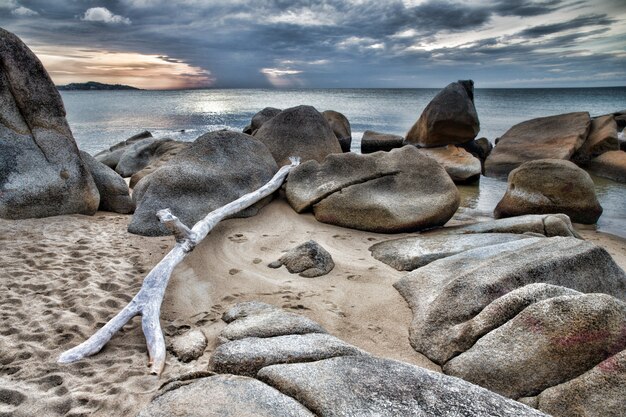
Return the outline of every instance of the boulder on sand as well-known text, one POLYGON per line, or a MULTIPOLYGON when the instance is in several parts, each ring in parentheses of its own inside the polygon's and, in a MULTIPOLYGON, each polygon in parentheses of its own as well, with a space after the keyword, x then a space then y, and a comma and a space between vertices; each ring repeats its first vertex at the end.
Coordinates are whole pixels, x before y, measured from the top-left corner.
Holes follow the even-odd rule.
POLYGON ((420 151, 436 161, 443 166, 446 171, 453 181, 458 184, 466 184, 479 181, 481 173, 481 161, 464 149, 453 145, 448 145, 444 147, 430 148, 421 148, 420 151))
POLYGON ((586 168, 595 175, 622 183, 626 183, 626 152, 622 151, 609 151, 591 160, 586 168))
POLYGON ((569 160, 576 151, 582 146, 586 139, 591 125, 590 113, 584 112, 577 112, 533 119, 518 124, 509 129, 499 140, 485 163, 485 176, 504 178, 513 170, 525 162, 541 159, 556 159, 569 160))
POLYGON ((131 198, 128 186, 122 177, 112 169, 106 165, 97 161, 94 157, 84 151, 80 151, 81 158, 87 167, 93 178, 100 196, 99 210, 114 212, 124 214, 133 213, 135 206, 131 198))
POLYGON ((331 256, 323 247, 313 240, 309 240, 287 252, 277 261, 270 263, 268 267, 275 268, 279 268, 284 264, 290 273, 299 273, 300 276, 311 278, 326 275, 333 269, 335 265, 331 256))
POLYGON ((99 205, 99 194, 93 179, 82 160, 66 119, 64 106, 60 95, 42 64, 29 48, 15 35, 0 28, 0 217, 11 219, 35 218, 69 214, 95 214, 99 205))
POLYGON ((550 159, 543 159, 524 163, 509 174, 507 191, 494 210, 495 218, 510 217, 529 214, 565 213, 574 222, 586 224, 595 224, 602 213, 602 209, 596 197, 594 184, 589 174, 571 162, 562 160, 550 159))
MULTIPOLYGON (((266 184, 279 169, 267 148, 263 144, 246 134, 230 131, 217 131, 208 133, 200 137, 166 164, 139 182, 134 190, 133 197, 137 207, 128 229, 131 233, 149 236, 155 236, 172 234, 158 220, 155 212, 168 207, 186 226, 191 227, 210 212, 266 184)), ((236 217, 246 217, 256 214, 270 199, 266 199, 238 213, 236 217)))
POLYGON ((591 124, 590 131, 587 138, 581 147, 576 151, 572 157, 573 161, 584 166, 592 159, 606 152, 619 150, 619 145, 617 135, 617 126, 614 117, 610 115, 593 118, 591 124))
POLYGON ((309 160, 323 161, 327 155, 335 153, 343 153, 338 140, 324 116, 311 106, 297 106, 283 111, 266 122, 255 132, 254 137, 267 146, 279 166, 289 164, 289 157, 294 156, 300 157, 303 162, 309 160))
POLYGON ((286 194, 289 204, 299 213, 312 208, 316 219, 322 222, 355 229, 384 233, 408 232, 441 226, 449 220, 459 206, 460 198, 458 190, 444 169, 413 146, 406 146, 387 152, 380 152, 364 155, 350 153, 330 155, 321 164, 316 161, 305 162, 290 172, 286 188, 286 194))
POLYGON ((392 149, 403 147, 404 143, 404 139, 402 136, 390 134, 381 133, 369 130, 366 130, 363 134, 361 141, 361 153, 364 154, 380 151, 389 151, 392 149))
POLYGON ((480 129, 479 119, 474 104, 473 80, 460 80, 450 84, 437 94, 424 110, 418 120, 406 135, 406 142, 424 147, 441 146, 451 144, 461 144, 474 140, 480 129))
POLYGON ((253 135, 264 123, 272 118, 281 112, 283 110, 271 107, 267 107, 256 113, 252 118, 251 124, 244 128, 243 133, 253 135))
POLYGON ((338 140, 341 146, 343 152, 350 152, 352 139, 351 132, 351 127, 349 122, 347 118, 343 114, 333 110, 327 110, 321 113, 328 122, 330 126, 338 140))
POLYGON ((94 158, 98 161, 108 166, 114 170, 117 166, 122 155, 127 150, 129 146, 141 140, 145 139, 152 138, 152 134, 148 131, 144 131, 131 137, 95 154, 94 158))

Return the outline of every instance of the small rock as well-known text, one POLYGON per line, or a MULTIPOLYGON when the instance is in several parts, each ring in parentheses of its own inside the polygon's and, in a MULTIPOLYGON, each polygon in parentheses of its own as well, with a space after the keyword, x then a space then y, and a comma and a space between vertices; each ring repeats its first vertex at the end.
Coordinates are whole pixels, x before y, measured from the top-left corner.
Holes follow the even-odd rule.
POLYGON ((263 124, 277 115, 283 110, 271 107, 266 107, 257 113, 253 116, 250 124, 244 129, 243 133, 253 135, 263 124))
POLYGON ((393 149, 402 147, 404 144, 404 139, 402 136, 377 132, 369 130, 366 130, 363 134, 361 141, 361 153, 366 154, 381 151, 387 152, 393 149))
POLYGON ((203 332, 199 330, 192 330, 182 335, 178 335, 172 339, 171 349, 174 355, 182 362, 186 363, 197 359, 202 356, 207 346, 207 340, 203 332))
POLYGON ((114 145, 109 148, 95 154, 94 157, 97 161, 102 163, 115 170, 115 169, 118 164, 121 157, 130 145, 141 140, 153 137, 150 131, 144 131, 114 145))
POLYGON ((325 110, 322 114, 328 122, 335 135, 339 141, 343 152, 350 152, 352 139, 351 134, 351 127, 349 122, 347 118, 341 113, 331 110, 325 110))
POLYGON ((278 260, 269 264, 269 268, 278 268, 284 264, 290 273, 299 273, 299 276, 311 278, 326 275, 333 269, 335 265, 331 256, 323 247, 313 240, 310 240, 302 244, 289 251, 278 260))

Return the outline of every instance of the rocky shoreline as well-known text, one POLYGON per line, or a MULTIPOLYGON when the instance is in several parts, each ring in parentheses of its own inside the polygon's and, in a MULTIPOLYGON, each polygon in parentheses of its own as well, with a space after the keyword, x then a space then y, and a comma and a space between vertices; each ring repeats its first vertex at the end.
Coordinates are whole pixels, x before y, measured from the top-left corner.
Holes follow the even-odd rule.
POLYGON ((430 102, 404 138, 371 131, 362 142, 362 154, 350 153, 351 130, 348 118, 337 112, 304 105, 286 109, 263 108, 243 132, 221 131, 207 133, 188 143, 141 133, 93 156, 79 151, 67 123, 62 100, 39 60, 15 35, 0 29, 0 97, 3 102, 0 129, 0 235, 0 313, 5 321, 0 342, 0 412, 9 415, 117 415, 164 416, 176 411, 195 416, 234 415, 485 415, 618 416, 626 407, 626 240, 596 232, 579 224, 595 224, 602 213, 589 172, 623 182, 626 159, 617 134, 625 125, 624 111, 592 119, 586 112, 544 117, 517 124, 494 143, 476 137, 480 129, 471 79, 449 84, 430 102), (130 301, 148 270, 176 243, 154 213, 166 207, 189 227, 217 208, 264 185, 292 155, 303 162, 291 172, 283 189, 222 223, 174 271, 162 309, 161 321, 168 344, 168 361, 161 379, 147 374, 145 348, 137 321, 130 323, 97 355, 67 366, 56 363, 59 354, 86 339, 130 301), (461 216, 458 185, 479 181, 481 174, 508 178, 508 189, 489 220, 461 216))

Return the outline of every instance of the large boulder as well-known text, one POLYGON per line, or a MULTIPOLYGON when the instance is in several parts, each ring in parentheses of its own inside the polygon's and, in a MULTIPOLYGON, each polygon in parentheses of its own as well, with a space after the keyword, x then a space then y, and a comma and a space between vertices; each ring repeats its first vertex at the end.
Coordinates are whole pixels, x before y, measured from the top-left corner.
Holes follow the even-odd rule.
POLYGON ((580 294, 554 297, 530 305, 506 323, 482 337, 469 349, 447 362, 443 369, 445 373, 459 377, 510 398, 517 398, 536 395, 545 389, 568 381, 582 374, 616 353, 626 348, 626 303, 606 294, 580 294))
POLYGON ((366 155, 348 153, 328 156, 323 163, 309 161, 297 167, 290 173, 286 188, 287 200, 298 213, 312 208, 317 221, 355 229, 386 233, 414 231, 441 226, 449 220, 459 206, 460 199, 458 190, 444 169, 413 146, 406 146, 389 152, 378 152, 366 155))
POLYGON ((420 235, 384 241, 371 246, 369 250, 374 258, 400 271, 411 271, 426 265, 433 261, 460 253, 467 250, 529 238, 530 236, 522 234, 504 233, 487 233, 483 234, 453 234, 434 236, 420 235))
POLYGON ((320 245, 312 239, 287 252, 276 261, 268 265, 270 268, 280 268, 284 264, 290 273, 297 273, 301 276, 311 278, 326 275, 333 269, 335 265, 331 255, 320 245))
POLYGON ((408 302, 413 312, 413 319, 410 330, 410 342, 415 349, 439 364, 443 364, 456 355, 464 351, 472 342, 469 333, 461 331, 465 322, 470 320, 496 299, 516 289, 532 283, 544 283, 566 287, 584 293, 605 293, 626 300, 626 275, 604 249, 591 243, 573 238, 554 237, 550 238, 530 238, 466 251, 431 263, 408 274, 393 285, 408 302))
POLYGON ((591 160, 586 168, 595 175, 622 183, 626 183, 626 152, 622 151, 609 151, 591 160))
POLYGON ((144 131, 114 145, 106 149, 99 152, 94 155, 95 159, 115 170, 121 157, 128 148, 131 145, 141 140, 145 139, 152 138, 152 134, 148 131, 144 131))
POLYGON ((393 149, 402 147, 404 144, 404 139, 402 136, 390 134, 381 133, 369 130, 366 130, 363 134, 361 141, 361 153, 366 154, 381 151, 389 151, 393 149))
POLYGON ((321 113, 325 118, 333 131, 339 142, 343 152, 350 152, 351 148, 352 137, 351 132, 351 127, 349 122, 347 118, 343 114, 333 110, 327 110, 321 113))
POLYGON ((283 110, 271 107, 267 107, 256 113, 252 118, 251 124, 244 128, 243 133, 253 135, 264 123, 280 113, 283 110))
POLYGON ((260 379, 299 401, 316 415, 328 417, 351 416, 376 416, 380 417, 417 416, 544 416, 541 412, 459 379, 434 372, 406 363, 368 356, 343 356, 335 358, 306 363, 274 365, 263 368, 257 373, 260 379))
POLYGON ((94 157, 84 151, 80 151, 80 156, 93 178, 100 197, 99 210, 108 211, 124 214, 133 213, 135 206, 131 198, 128 186, 122 177, 112 169, 106 165, 97 161, 94 157))
POLYGON ((165 140, 158 145, 151 153, 151 155, 144 155, 148 158, 149 164, 142 169, 131 175, 129 186, 133 189, 138 182, 146 176, 150 174, 166 164, 183 150, 187 148, 190 144, 189 142, 185 142, 169 140, 165 140))
POLYGON ((420 151, 436 161, 443 166, 446 171, 453 181, 458 184, 466 184, 479 181, 481 173, 481 161, 464 149, 453 145, 448 145, 444 147, 430 148, 421 148, 420 151))
POLYGON ((0 218, 16 219, 44 217, 66 214, 95 214, 99 204, 99 194, 92 177, 80 157, 79 152, 65 117, 65 109, 60 95, 42 64, 29 48, 15 35, 0 28, 0 218))
POLYGON ((289 157, 294 156, 300 157, 302 161, 313 160, 320 162, 329 154, 342 152, 339 142, 333 131, 324 116, 311 106, 297 106, 283 111, 267 121, 254 133, 254 137, 267 146, 279 166, 289 164, 289 157))
POLYGON ((197 417, 315 417, 306 408, 292 398, 257 380, 247 377, 228 375, 215 375, 193 380, 186 383, 172 383, 164 387, 161 392, 145 407, 139 412, 138 417, 170 417, 174 416, 197 417))
POLYGON ((573 222, 588 224, 595 224, 602 213, 602 209, 596 197, 594 184, 589 174, 569 161, 550 159, 544 159, 524 163, 509 174, 507 191, 494 210, 495 218, 511 217, 528 214, 539 214, 562 213, 568 215, 573 222))
MULTIPOLYGON (((208 133, 200 137, 166 164, 139 182, 133 191, 133 199, 136 203, 137 207, 128 228, 129 232, 149 236, 154 236, 171 234, 159 221, 155 213, 161 209, 168 208, 185 224, 190 228, 210 212, 240 197, 261 187, 271 179, 278 169, 273 157, 264 145, 248 135, 231 131, 218 131, 208 133)), ((256 214, 260 208, 270 200, 266 199, 238 213, 235 217, 247 217, 256 214)))
POLYGON ((558 159, 569 160, 572 156, 583 144, 587 138, 591 123, 589 112, 577 112, 527 120, 514 126, 502 136, 485 162, 485 176, 504 178, 513 170, 525 162, 541 159, 558 159))
POLYGON ((479 119, 474 105, 473 80, 461 80, 450 84, 437 94, 427 106, 417 121, 406 135, 406 142, 426 147, 441 146, 449 144, 461 144, 474 140, 480 129, 479 119))
POLYGON ((606 152, 619 150, 619 145, 617 135, 617 126, 613 115, 606 115, 592 119, 590 130, 587 138, 579 149, 572 155, 572 160, 579 164, 584 165, 594 158, 606 152))

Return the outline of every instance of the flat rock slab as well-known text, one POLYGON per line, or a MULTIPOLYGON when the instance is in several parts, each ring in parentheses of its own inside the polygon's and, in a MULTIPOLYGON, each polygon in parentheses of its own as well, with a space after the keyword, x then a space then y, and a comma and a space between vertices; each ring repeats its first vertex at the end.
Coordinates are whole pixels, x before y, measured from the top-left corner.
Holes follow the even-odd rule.
POLYGON ((374 258, 400 271, 412 271, 438 259, 454 255, 467 250, 499 244, 529 238, 528 235, 508 233, 486 233, 478 234, 427 236, 417 236, 385 241, 375 244, 369 248, 374 258))
POLYGON ((292 398, 257 380, 247 377, 228 375, 217 375, 197 380, 166 392, 156 397, 139 413, 138 417, 170 417, 174 416, 197 417, 314 417, 312 413, 292 398))
POLYGON ((481 170, 481 161, 463 148, 451 145, 443 147, 429 148, 420 148, 420 152, 424 153, 442 165, 448 174, 455 183, 462 184, 471 183, 480 180, 481 170))
POLYGON ((598 176, 622 183, 626 183, 626 152, 619 150, 621 151, 613 151, 607 152, 591 160, 587 167, 589 171, 598 176))
POLYGON ((327 333, 318 323, 305 317, 279 309, 277 310, 251 315, 237 319, 228 324, 222 331, 220 335, 221 339, 226 340, 236 340, 251 337, 272 337, 293 334, 320 333, 327 333))
POLYGON ((313 240, 310 240, 300 245, 299 245, 280 257, 278 261, 272 262, 268 266, 272 268, 279 268, 284 265, 290 273, 297 273, 301 276, 311 278, 326 275, 333 269, 335 265, 331 255, 323 247, 313 240))
POLYGON ((555 386, 577 377, 614 354, 626 348, 626 303, 606 294, 580 294, 555 297, 532 304, 505 324, 482 337, 468 350, 450 360, 443 368, 445 373, 459 377, 505 396, 516 399, 522 397, 536 395, 547 388, 555 386))
POLYGON ((464 233, 514 233, 518 234, 529 233, 541 234, 547 237, 554 237, 556 236, 581 238, 574 228, 568 216, 564 214, 552 214, 550 215, 526 215, 500 219, 493 221, 481 222, 455 229, 453 233, 459 234, 464 233))
POLYGON ((527 120, 514 126, 502 136, 485 162, 485 176, 506 178, 510 172, 524 162, 541 159, 556 159, 569 160, 572 156, 583 144, 587 138, 591 123, 589 112, 577 112, 527 120))
POLYGON ((361 153, 366 154, 381 151, 389 151, 396 148, 402 147, 404 144, 404 137, 397 135, 382 133, 369 130, 366 130, 363 134, 361 141, 361 153))
POLYGON ((363 351, 328 334, 311 333, 302 335, 289 335, 266 338, 247 338, 226 343, 219 346, 212 354, 209 365, 209 370, 220 373, 226 373, 250 376, 255 376, 260 368, 270 365, 290 363, 308 362, 342 356, 365 355, 363 351))
POLYGON ((348 416, 375 416, 379 417, 418 416, 541 416, 543 413, 461 380, 401 362, 368 356, 351 356, 306 363, 268 366, 259 371, 258 377, 291 397, 295 398, 317 415, 323 417, 348 416))
POLYGON ((458 327, 478 314, 489 304, 498 298, 516 289, 532 283, 545 283, 567 287, 583 293, 603 293, 612 295, 622 300, 626 299, 626 275, 604 249, 591 243, 573 238, 554 237, 550 238, 530 238, 468 251, 435 261, 408 274, 393 285, 407 301, 413 313, 413 319, 410 329, 410 341, 413 347, 437 363, 442 364, 465 350, 466 336, 458 331, 458 327))
POLYGON ((422 154, 414 146, 406 146, 387 152, 378 152, 366 155, 348 153, 328 156, 321 164, 315 161, 308 161, 293 169, 288 178, 286 193, 290 205, 299 213, 312 208, 316 219, 322 222, 355 229, 386 233, 416 231, 443 225, 450 219, 458 207, 460 199, 458 190, 443 168, 433 160, 422 154))

